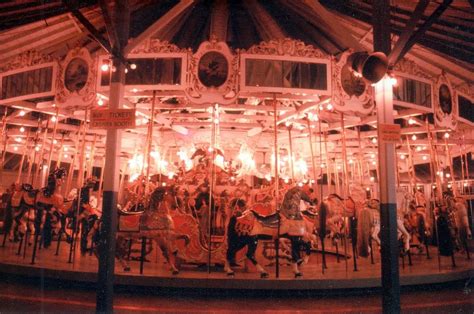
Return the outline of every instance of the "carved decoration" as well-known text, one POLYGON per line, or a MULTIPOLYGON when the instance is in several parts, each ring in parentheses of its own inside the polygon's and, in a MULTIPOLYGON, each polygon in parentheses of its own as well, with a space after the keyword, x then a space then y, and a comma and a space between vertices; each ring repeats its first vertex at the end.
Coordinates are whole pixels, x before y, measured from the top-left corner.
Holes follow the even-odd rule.
POLYGON ((472 98, 474 98, 474 85, 472 85, 466 82, 464 82, 456 86, 456 91, 460 92, 472 98))
POLYGON ((273 55, 277 55, 281 56, 285 55, 297 57, 322 58, 329 58, 329 56, 325 54, 320 50, 310 45, 306 45, 304 42, 297 40, 286 38, 287 39, 273 40, 266 42, 262 42, 259 44, 251 47, 247 50, 243 49, 239 51, 243 54, 273 55))
POLYGON ((55 100, 61 107, 68 108, 74 107, 76 108, 90 105, 96 100, 96 87, 97 73, 96 60, 92 59, 89 52, 86 48, 77 47, 69 52, 65 59, 60 63, 56 83, 56 91, 55 100))
POLYGON ((189 51, 186 49, 182 49, 172 44, 167 41, 161 41, 158 39, 151 39, 147 40, 141 45, 137 47, 131 51, 131 54, 150 53, 185 53, 189 51))
POLYGON ((412 75, 417 77, 424 78, 429 80, 433 80, 434 79, 432 75, 431 75, 425 70, 421 68, 414 62, 405 58, 403 58, 394 66, 393 70, 404 73, 412 75))
POLYGON ((444 74, 443 74, 438 77, 435 87, 433 98, 435 106, 434 111, 435 122, 437 126, 450 128, 451 129, 455 129, 457 125, 458 115, 458 101, 456 93, 452 87, 450 82, 444 74))
POLYGON ((237 56, 233 55, 225 42, 218 42, 214 39, 202 43, 196 53, 190 57, 188 64, 188 69, 187 86, 185 90, 186 96, 191 102, 198 103, 220 103, 224 104, 231 103, 238 97, 238 60, 237 56))
POLYGON ((333 88, 332 103, 335 109, 341 112, 345 112, 359 116, 367 115, 371 113, 375 107, 375 103, 373 99, 373 90, 370 85, 361 77, 357 77, 347 64, 347 59, 352 52, 347 50, 341 57, 339 61, 335 65, 332 72, 333 88))
POLYGON ((27 51, 17 55, 9 62, 7 64, 0 68, 0 72, 6 72, 19 69, 24 68, 30 67, 35 65, 57 61, 56 59, 49 55, 44 55, 39 52, 35 50, 30 50, 32 51, 27 51))

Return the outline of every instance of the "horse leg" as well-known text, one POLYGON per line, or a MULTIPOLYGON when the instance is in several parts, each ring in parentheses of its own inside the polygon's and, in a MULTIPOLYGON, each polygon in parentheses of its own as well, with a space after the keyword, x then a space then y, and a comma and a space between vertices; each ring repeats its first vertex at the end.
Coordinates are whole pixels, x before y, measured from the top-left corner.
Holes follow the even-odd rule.
POLYGON ((299 265, 301 265, 303 261, 300 255, 300 251, 301 237, 295 236, 290 236, 291 246, 291 248, 292 266, 295 278, 301 277, 303 275, 302 274, 299 269, 299 265))
POLYGON ((410 250, 410 236, 408 232, 403 224, 403 221, 397 219, 397 227, 398 229, 401 233, 403 235, 404 251, 407 252, 410 250))
POLYGON ((176 255, 177 251, 175 249, 173 252, 173 247, 171 239, 170 240, 168 237, 164 239, 162 238, 155 239, 158 243, 158 245, 162 251, 164 257, 169 264, 173 275, 175 275, 179 274, 179 271, 176 266, 176 255))
POLYGON ((269 276, 268 272, 259 264, 255 257, 255 253, 257 248, 258 241, 256 236, 253 236, 248 239, 248 247, 246 255, 247 259, 251 261, 252 263, 260 273, 260 277, 263 278, 268 278, 269 276))

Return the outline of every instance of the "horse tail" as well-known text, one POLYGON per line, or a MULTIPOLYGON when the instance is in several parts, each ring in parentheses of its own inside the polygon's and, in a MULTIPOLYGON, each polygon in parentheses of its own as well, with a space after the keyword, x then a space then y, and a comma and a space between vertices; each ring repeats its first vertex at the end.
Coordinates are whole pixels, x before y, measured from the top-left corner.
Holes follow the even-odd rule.
POLYGON ((358 239, 357 243, 359 256, 364 257, 369 257, 369 242, 371 227, 371 218, 370 211, 364 208, 364 209, 360 211, 358 219, 358 223, 357 232, 358 232, 357 239, 358 239))

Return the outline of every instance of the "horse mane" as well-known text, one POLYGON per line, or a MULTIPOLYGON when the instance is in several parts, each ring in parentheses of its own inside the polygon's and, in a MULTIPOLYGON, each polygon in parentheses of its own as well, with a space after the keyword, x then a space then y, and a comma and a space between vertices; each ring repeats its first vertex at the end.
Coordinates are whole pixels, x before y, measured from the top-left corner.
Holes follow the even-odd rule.
POLYGON ((151 209, 156 207, 162 200, 163 202, 164 196, 168 193, 168 189, 165 187, 158 187, 151 193, 150 198, 149 208, 151 209))

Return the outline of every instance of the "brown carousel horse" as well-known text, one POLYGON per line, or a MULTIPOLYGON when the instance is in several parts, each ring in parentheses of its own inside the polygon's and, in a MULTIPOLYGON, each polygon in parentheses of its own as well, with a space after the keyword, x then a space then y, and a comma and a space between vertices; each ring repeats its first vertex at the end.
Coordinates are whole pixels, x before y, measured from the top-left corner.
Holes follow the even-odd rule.
MULTIPOLYGON (((145 238, 153 240, 161 250, 163 255, 170 266, 172 274, 178 274, 179 272, 176 263, 177 248, 175 240, 182 239, 187 243, 189 240, 188 236, 183 234, 178 234, 175 230, 174 222, 170 214, 170 209, 174 207, 176 200, 168 187, 158 187, 150 195, 149 205, 143 212, 127 212, 119 211, 119 228, 117 242, 116 256, 123 267, 125 271, 129 271, 130 267, 126 259, 128 252, 128 246, 129 240, 136 240, 145 238), (120 230, 120 221, 128 218, 138 217, 138 219, 132 219, 136 225, 137 231, 126 231, 120 230)), ((95 241, 100 240, 95 236, 95 241)))

